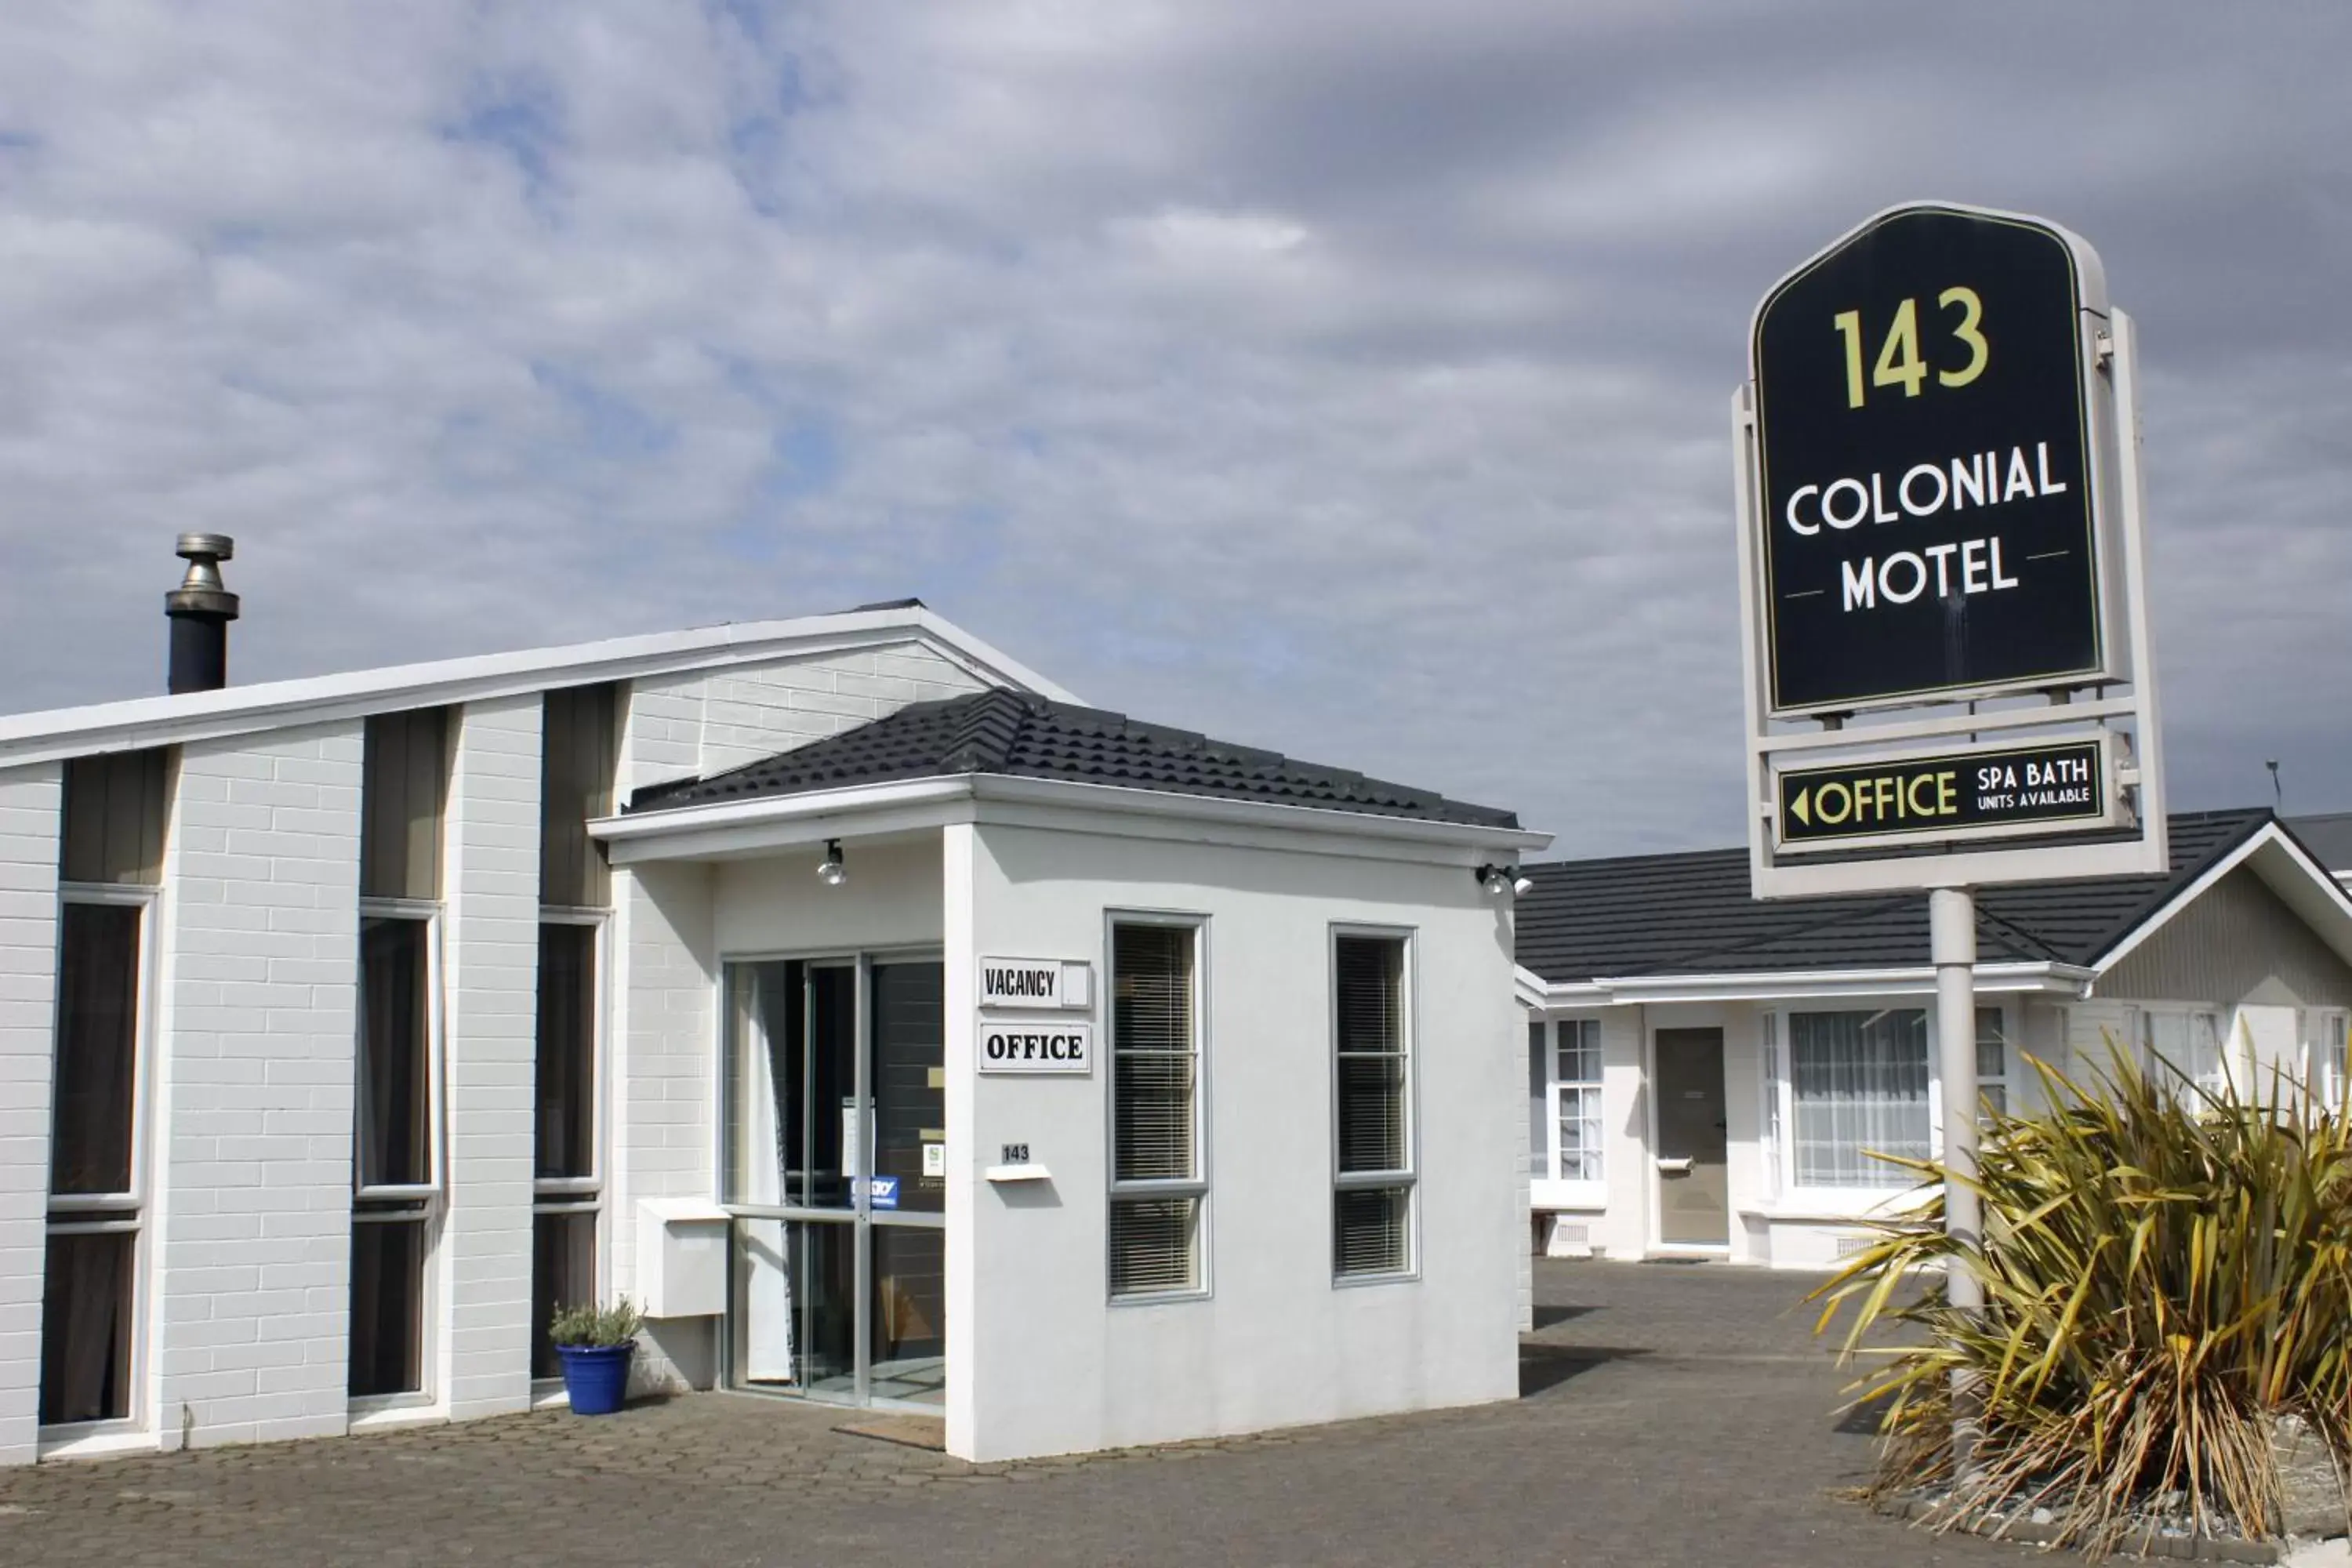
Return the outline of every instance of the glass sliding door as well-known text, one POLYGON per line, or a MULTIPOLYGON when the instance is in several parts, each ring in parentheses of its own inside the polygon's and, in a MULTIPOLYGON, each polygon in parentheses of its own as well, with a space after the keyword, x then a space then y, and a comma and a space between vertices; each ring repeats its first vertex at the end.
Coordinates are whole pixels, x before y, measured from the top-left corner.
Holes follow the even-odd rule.
POLYGON ((720 1199, 733 1218, 727 1381, 738 1387, 788 1392, 850 1403, 932 1401, 943 1396, 944 1101, 941 965, 935 958, 754 960, 727 965, 726 1138, 720 1199))

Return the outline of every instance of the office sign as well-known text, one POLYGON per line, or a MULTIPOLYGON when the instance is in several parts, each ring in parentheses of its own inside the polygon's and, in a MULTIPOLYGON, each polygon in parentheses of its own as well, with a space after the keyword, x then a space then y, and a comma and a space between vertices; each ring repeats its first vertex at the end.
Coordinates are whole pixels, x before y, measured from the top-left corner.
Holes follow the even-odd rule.
POLYGON ((1040 1074, 1087 1075, 1091 1071, 1093 1047, 1091 1025, 1083 1023, 1011 1021, 983 1017, 978 1032, 978 1070, 987 1074, 1040 1074))
POLYGON ((1776 718, 1994 695, 2112 678, 2101 514, 2113 395, 2096 359, 2107 306, 2099 260, 2084 241, 2039 219, 1925 205, 1878 216, 1779 283, 1757 309, 1752 341, 1767 711, 1776 718))
POLYGON ((985 1008, 1081 1009, 1091 1007, 1091 969, 1085 961, 985 957, 979 960, 980 1005, 985 1008))
POLYGON ((1852 848, 1918 840, 1964 840, 2111 825, 2118 810, 2105 741, 2087 739, 2029 745, 2008 744, 1789 769, 1775 773, 1777 841, 1784 850, 1852 848))

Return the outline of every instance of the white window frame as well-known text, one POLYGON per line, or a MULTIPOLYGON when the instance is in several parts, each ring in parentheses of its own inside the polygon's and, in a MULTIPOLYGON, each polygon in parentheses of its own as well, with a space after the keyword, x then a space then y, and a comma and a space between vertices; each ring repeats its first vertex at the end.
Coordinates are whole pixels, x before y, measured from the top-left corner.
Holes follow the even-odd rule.
POLYGON ((2316 1105, 2341 1115, 2347 1109, 2348 1079, 2352 1079, 2352 1012, 2339 1008, 2321 1008, 2306 1014, 2305 1048, 2308 1092, 2316 1105))
POLYGON ((1802 1000, 1769 1008, 1768 1037, 1771 1068, 1777 1071, 1769 1121, 1778 1147, 1774 1169, 1779 1196, 1807 1209, 1865 1211, 1881 1208, 1913 1187, 1908 1180, 1877 1185, 1806 1184, 1797 1175, 1793 1079, 1794 1036, 1793 1018, 1796 1015, 1921 1011, 1927 1015, 1928 1136, 1931 1157, 1941 1158, 1942 1099, 1932 998, 1900 996, 1838 997, 1802 1000))
MULTIPOLYGON (((2013 1008, 2001 1001, 1977 1000, 1971 1017, 1972 1060, 1979 1043, 1977 1014, 1993 1013, 2002 1051, 2001 1072, 1996 1077, 1984 1076, 1979 1060, 1974 1081, 1980 1122, 1982 1119, 1981 1110, 1987 1089, 1998 1088, 2001 1092, 2001 1106, 2004 1112, 2013 1112, 2016 1108, 2017 1061, 2019 1051, 2013 1008)), ((1935 1012, 1930 1008, 1929 1027, 1931 1052, 1935 1050, 1935 1012)))
MULTIPOLYGON (((44 1252, 48 1237, 125 1233, 132 1235, 131 1348, 125 1371, 128 1391, 123 1417, 38 1426, 35 1440, 42 1454, 65 1452, 93 1439, 102 1447, 109 1439, 149 1430, 147 1377, 150 1363, 152 1243, 148 1223, 151 1173, 151 1138, 158 962, 156 931, 161 889, 152 885, 66 882, 58 884, 57 963, 63 963, 63 909, 69 904, 132 908, 139 911, 133 1027, 130 1187, 120 1194, 53 1194, 47 1191, 53 1173, 44 1171, 44 1252)), ((37 1399, 40 1348, 35 1347, 37 1399)))
POLYGON ((1609 1172, 1606 1149, 1607 1098, 1603 1023, 1598 1015, 1570 1015, 1547 1019, 1545 1026, 1546 1113, 1545 1180, 1556 1188, 1597 1204, 1602 1201, 1609 1172), (1570 1090, 1590 1090, 1596 1098, 1595 1122, 1605 1141, 1586 1152, 1598 1166, 1599 1174, 1570 1176, 1563 1171, 1566 1152, 1561 1133, 1565 1099, 1570 1090), (1568 1029, 1591 1029, 1595 1075, 1588 1079, 1564 1079, 1559 1068, 1568 1029))
POLYGON ((1420 1184, 1418 1179, 1418 933, 1415 928, 1335 922, 1328 928, 1325 965, 1330 1063, 1329 1137, 1333 1200, 1326 1209, 1331 1234, 1327 1249, 1334 1288, 1353 1288, 1414 1280, 1420 1277, 1420 1184), (1404 1169, 1397 1171, 1339 1173, 1339 1127, 1338 946, 1342 937, 1397 942, 1402 948, 1399 979, 1402 1058, 1404 1071, 1402 1100, 1404 1169), (1404 1266, 1401 1269, 1353 1274, 1339 1273, 1337 1257, 1337 1194, 1345 1191, 1399 1187, 1407 1188, 1404 1266))
MULTIPOLYGON (((2156 1022, 2160 1018, 2193 1021, 2201 1017, 2211 1021, 2216 1064, 2222 1076, 2222 1089, 2237 1085, 2242 1065, 2232 1059, 2237 1019, 2228 1012, 2207 1004, 2170 1002, 2141 1002, 2135 1005, 2133 1044, 2141 1069, 2153 1075, 2159 1073, 2154 1038, 2156 1022)), ((2210 1092, 2218 1087, 2192 1078, 2210 1092)), ((2185 1073, 2189 1063, 2175 1063, 2185 1073)), ((2159 1081, 2169 1081, 2170 1074, 2162 1074, 2159 1081)))
MULTIPOLYGON (((352 1180, 352 1224, 415 1224, 423 1229, 419 1279, 419 1388, 388 1394, 346 1396, 352 1420, 435 1406, 439 1397, 436 1376, 439 1367, 441 1246, 447 1206, 446 1090, 443 942, 445 904, 437 900, 365 898, 359 900, 359 919, 400 919, 425 924, 428 1182, 367 1185, 361 1181, 366 1122, 362 1100, 362 1066, 355 1048, 353 1062, 354 1115, 352 1180), (423 1211, 362 1211, 362 1203, 418 1204, 423 1211)), ((365 997, 357 998, 363 1016, 365 997)))
MULTIPOLYGON (((590 1176, 565 1178, 533 1178, 533 1217, 549 1215, 593 1216, 593 1288, 601 1302, 609 1294, 612 1269, 607 1180, 610 1154, 610 1051, 612 919, 608 907, 541 906, 537 923, 592 927, 594 978, 592 989, 591 1051, 590 1176)), ((534 1402, 562 1403, 562 1379, 559 1376, 533 1379, 534 1402)), ((538 1127, 533 1123, 534 1162, 538 1127)), ((723 994, 719 1017, 724 1027, 723 994)))
POLYGON ((1110 1273, 1110 1212, 1106 1205, 1104 1244, 1104 1285, 1107 1302, 1118 1308, 1209 1300, 1213 1296, 1212 1071, 1210 1007, 1210 916, 1201 911, 1118 909, 1106 910, 1103 920, 1104 1031, 1106 1074, 1103 1094, 1105 1126, 1105 1168, 1108 1205, 1129 1199, 1190 1197, 1196 1201, 1192 1238, 1195 1283, 1191 1287, 1167 1290, 1119 1292, 1112 1288, 1110 1273), (1193 1174, 1183 1179, 1119 1180, 1117 1137, 1116 931, 1119 926, 1156 926, 1188 930, 1192 939, 1193 1174))

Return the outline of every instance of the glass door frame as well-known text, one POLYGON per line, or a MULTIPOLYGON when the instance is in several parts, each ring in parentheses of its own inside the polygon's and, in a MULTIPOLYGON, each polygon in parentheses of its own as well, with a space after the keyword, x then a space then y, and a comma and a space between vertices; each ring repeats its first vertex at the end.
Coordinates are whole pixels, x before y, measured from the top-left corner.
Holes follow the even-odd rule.
MULTIPOLYGON (((725 952, 719 954, 713 1186, 718 1206, 729 1216, 727 1312, 719 1343, 719 1385, 731 1391, 858 1407, 872 1407, 873 1230, 876 1226, 946 1230, 947 1213, 874 1211, 869 1181, 877 1131, 874 1084, 873 973, 877 964, 931 962, 944 966, 944 946, 937 942, 842 949, 725 952), (735 1038, 731 976, 740 965, 799 963, 806 969, 853 969, 852 1098, 858 1110, 856 1174, 845 1169, 852 1200, 847 1207, 827 1208, 803 1204, 748 1204, 729 1199, 729 1166, 738 1110, 729 1088, 735 1038), (801 1386, 770 1389, 748 1387, 738 1379, 735 1223, 744 1219, 852 1226, 853 1378, 849 1400, 801 1386)), ((881 1407, 936 1414, 934 1406, 885 1400, 881 1407)), ((814 1039, 804 1020, 804 1039, 814 1039)))

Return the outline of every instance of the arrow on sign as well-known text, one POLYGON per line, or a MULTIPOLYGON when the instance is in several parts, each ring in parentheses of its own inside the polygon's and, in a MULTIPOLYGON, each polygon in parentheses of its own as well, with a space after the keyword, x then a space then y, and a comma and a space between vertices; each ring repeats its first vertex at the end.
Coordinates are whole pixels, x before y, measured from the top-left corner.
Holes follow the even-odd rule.
POLYGON ((1799 789, 1792 801, 1790 806, 1791 813, 1801 824, 1810 825, 1810 817, 1808 808, 1808 800, 1810 786, 1799 789))

